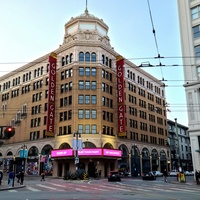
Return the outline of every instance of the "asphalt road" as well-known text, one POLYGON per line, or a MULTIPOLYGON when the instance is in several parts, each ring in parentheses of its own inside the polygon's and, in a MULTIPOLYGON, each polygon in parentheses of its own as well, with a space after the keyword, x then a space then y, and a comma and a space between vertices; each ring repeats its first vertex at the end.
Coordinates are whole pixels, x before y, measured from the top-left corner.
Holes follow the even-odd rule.
POLYGON ((0 199, 5 200, 61 200, 70 199, 83 200, 87 199, 94 200, 157 200, 186 200, 190 199, 195 200, 200 200, 200 185, 196 185, 193 177, 187 177, 186 183, 181 183, 177 182, 176 177, 169 177, 167 184, 161 177, 154 181, 144 181, 140 179, 136 178, 122 178, 122 182, 109 182, 105 179, 81 181, 67 181, 60 179, 47 178, 44 182, 40 182, 40 177, 26 177, 24 184, 27 186, 22 188, 0 191, 0 199))

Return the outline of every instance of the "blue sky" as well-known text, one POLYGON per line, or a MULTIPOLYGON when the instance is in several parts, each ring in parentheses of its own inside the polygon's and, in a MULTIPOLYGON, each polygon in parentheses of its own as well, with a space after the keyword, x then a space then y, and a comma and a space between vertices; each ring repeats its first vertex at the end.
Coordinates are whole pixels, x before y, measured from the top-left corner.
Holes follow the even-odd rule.
MULTIPOLYGON (((154 28, 156 32, 156 36, 159 53, 163 58, 159 60, 154 58, 158 56, 154 38, 147 0, 88 0, 88 7, 89 13, 103 20, 109 27, 108 35, 110 39, 111 45, 117 52, 137 65, 139 65, 144 62, 148 62, 154 66, 150 68, 142 68, 160 80, 164 78, 166 86, 166 100, 169 105, 169 111, 167 114, 168 119, 173 120, 176 118, 178 123, 188 126, 187 110, 184 87, 183 88, 184 80, 181 56, 181 50, 178 17, 177 0, 149 0, 154 28), (161 64, 166 66, 161 67, 155 66, 161 64), (171 66, 177 64, 181 66, 171 66)), ((36 0, 32 1, 22 0, 0 0, 0 75, 7 73, 23 65, 51 52, 59 47, 63 40, 64 32, 64 24, 69 21, 71 17, 75 17, 85 12, 86 0, 36 0)))

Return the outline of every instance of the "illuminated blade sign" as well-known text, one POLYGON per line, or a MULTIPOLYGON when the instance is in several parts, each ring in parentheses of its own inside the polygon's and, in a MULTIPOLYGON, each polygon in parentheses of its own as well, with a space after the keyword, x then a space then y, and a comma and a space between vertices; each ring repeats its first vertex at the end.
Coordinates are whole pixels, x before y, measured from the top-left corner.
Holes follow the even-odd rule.
POLYGON ((126 131, 125 114, 125 107, 124 90, 124 61, 123 57, 119 56, 117 56, 117 60, 116 64, 117 68, 117 94, 118 112, 118 136, 126 136, 126 131))
POLYGON ((117 157, 122 157, 122 151, 121 150, 107 149, 103 149, 103 154, 104 156, 117 157))
POLYGON ((100 148, 96 148, 92 149, 87 149, 79 150, 78 153, 79 156, 102 156, 102 149, 100 148))
POLYGON ((63 149, 61 150, 52 150, 51 153, 51 157, 60 157, 69 156, 73 156, 73 150, 71 149, 63 149))
POLYGON ((56 69, 57 55, 55 53, 51 53, 49 57, 49 79, 48 96, 48 104, 47 115, 46 136, 54 136, 54 130, 55 112, 55 106, 56 88, 56 69))

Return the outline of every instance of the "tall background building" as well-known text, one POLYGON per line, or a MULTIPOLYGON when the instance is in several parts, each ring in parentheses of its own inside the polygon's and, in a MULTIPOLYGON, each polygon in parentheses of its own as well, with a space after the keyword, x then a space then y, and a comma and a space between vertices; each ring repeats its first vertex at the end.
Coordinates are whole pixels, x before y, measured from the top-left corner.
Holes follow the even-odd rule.
POLYGON ((97 170, 102 172, 101 176, 106 177, 109 171, 116 169, 131 173, 131 176, 139 176, 146 171, 170 169, 170 150, 166 143, 168 133, 167 126, 165 87, 164 83, 138 67, 133 63, 125 59, 111 47, 108 28, 104 21, 90 14, 87 9, 82 15, 70 19, 64 26, 65 32, 62 45, 51 54, 57 59, 57 66, 56 73, 49 68, 49 53, 22 67, 1 77, 0 78, 0 126, 6 126, 10 125, 15 128, 15 135, 4 142, 0 149, 0 158, 3 162, 2 166, 6 170, 11 169, 14 163, 20 170, 23 166, 29 174, 39 173, 43 170, 54 176, 64 176, 69 171, 75 171, 74 156, 72 149, 74 136, 79 135, 83 143, 83 151, 79 151, 79 159, 76 160, 77 168, 84 169, 89 175, 93 176, 97 170), (52 105, 48 97, 52 94, 54 113, 50 117, 49 110, 52 105), (46 131, 50 121, 54 120, 52 132, 46 131), (24 159, 20 153, 27 148, 28 156, 24 159))
POLYGON ((183 65, 185 81, 184 85, 185 89, 186 99, 188 112, 189 130, 190 139, 191 143, 191 147, 193 162, 193 168, 199 170, 200 168, 200 0, 178 0, 178 7, 180 28, 181 42, 182 47, 183 65))

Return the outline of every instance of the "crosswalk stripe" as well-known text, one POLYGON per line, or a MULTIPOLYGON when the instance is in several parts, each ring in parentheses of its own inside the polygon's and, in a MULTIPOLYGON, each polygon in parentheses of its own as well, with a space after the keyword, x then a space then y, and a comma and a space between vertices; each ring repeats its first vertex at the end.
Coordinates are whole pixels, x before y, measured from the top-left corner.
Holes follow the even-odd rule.
POLYGON ((27 187, 27 189, 35 192, 42 191, 37 189, 36 188, 28 187, 27 187))
MULTIPOLYGON (((116 188, 112 187, 112 189, 116 190, 129 191, 131 192, 132 190, 125 188, 124 189, 120 187, 114 187, 116 188)), ((104 187, 108 188, 108 186, 104 186, 102 185, 99 187, 104 187)), ((105 190, 108 191, 110 191, 111 187, 109 190, 105 190)))
POLYGON ((74 189, 77 191, 83 191, 81 192, 86 191, 85 189, 77 188, 74 189))
POLYGON ((63 190, 59 190, 59 189, 48 186, 40 184, 36 184, 37 186, 49 189, 54 190, 61 191, 65 191, 63 190))
POLYGON ((10 190, 7 191, 11 192, 17 192, 17 190, 12 190, 14 189, 10 190))

